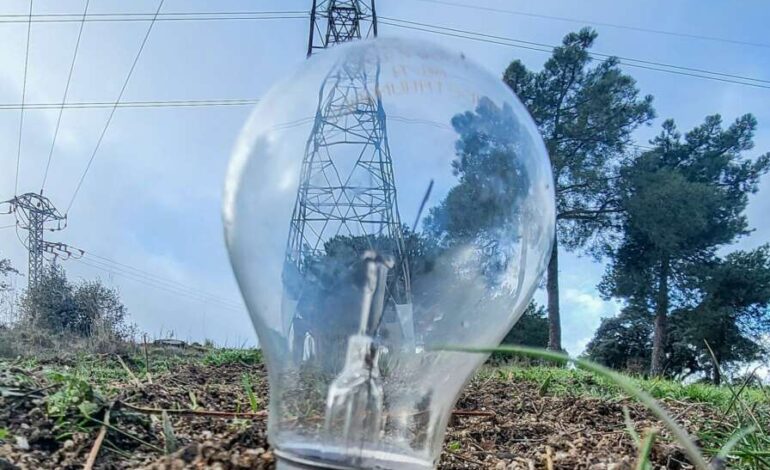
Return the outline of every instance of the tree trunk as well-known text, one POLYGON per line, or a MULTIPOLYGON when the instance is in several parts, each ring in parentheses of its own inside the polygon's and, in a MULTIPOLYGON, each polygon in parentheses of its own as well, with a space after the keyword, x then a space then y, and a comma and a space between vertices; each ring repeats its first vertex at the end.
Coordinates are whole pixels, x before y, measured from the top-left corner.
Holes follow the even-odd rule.
POLYGON ((656 376, 662 376, 664 365, 665 348, 667 337, 667 315, 669 307, 669 296, 668 281, 670 268, 668 259, 664 259, 661 263, 658 282, 658 287, 655 316, 652 357, 651 362, 651 375, 656 376))
POLYGON ((555 351, 562 351, 561 338, 561 330, 559 300, 558 267, 558 243, 555 235, 550 259, 547 271, 547 285, 549 332, 549 338, 548 349, 555 351))

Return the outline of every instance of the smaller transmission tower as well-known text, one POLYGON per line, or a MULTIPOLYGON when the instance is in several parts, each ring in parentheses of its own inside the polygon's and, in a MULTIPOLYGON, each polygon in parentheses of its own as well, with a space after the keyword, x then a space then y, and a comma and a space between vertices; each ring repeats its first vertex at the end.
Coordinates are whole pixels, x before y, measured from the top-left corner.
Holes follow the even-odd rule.
POLYGON ((366 1, 362 0, 314 0, 311 10, 311 26, 307 53, 308 57, 317 49, 323 49, 336 44, 358 39, 373 37, 377 37, 377 20, 375 6, 375 0, 366 1))
POLYGON ((48 198, 35 193, 26 193, 2 203, 10 206, 5 214, 15 214, 18 228, 27 231, 26 237, 22 241, 29 253, 28 284, 30 288, 37 286, 43 273, 44 254, 48 253, 57 256, 71 257, 73 254, 66 245, 59 243, 45 242, 44 237, 44 231, 56 231, 64 229, 67 223, 67 218, 58 211, 48 198))

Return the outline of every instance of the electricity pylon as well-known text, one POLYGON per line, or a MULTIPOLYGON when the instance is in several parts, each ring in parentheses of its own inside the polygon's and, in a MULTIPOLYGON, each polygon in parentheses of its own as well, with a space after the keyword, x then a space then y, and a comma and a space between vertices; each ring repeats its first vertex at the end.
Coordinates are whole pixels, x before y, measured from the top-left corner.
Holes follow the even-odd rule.
POLYGON ((366 1, 362 0, 313 0, 311 11, 310 33, 307 53, 308 57, 317 49, 324 49, 335 44, 346 42, 353 40, 377 36, 377 19, 375 7, 375 0, 366 1))
POLYGON ((49 242, 44 239, 44 231, 58 231, 64 229, 67 224, 67 217, 59 212, 47 197, 35 193, 26 193, 1 203, 9 205, 6 214, 15 214, 18 228, 26 231, 26 237, 21 241, 27 249, 29 258, 28 277, 28 287, 32 288, 38 285, 43 274, 44 255, 48 254, 65 259, 82 256, 81 250, 75 250, 62 243, 49 242))
MULTIPOLYGON (((349 244, 360 244, 392 259, 394 263, 387 276, 386 316, 399 318, 402 330, 411 322, 411 296, 410 279, 402 226, 398 209, 392 160, 388 143, 386 116, 379 90, 380 65, 375 51, 364 51, 334 67, 322 83, 313 128, 306 144, 301 170, 298 193, 291 221, 284 272, 284 279, 304 279, 315 275, 310 272, 312 263, 325 255, 325 244, 332 239, 346 239, 349 244)), ((326 0, 312 4, 308 54, 343 42, 377 36, 377 20, 374 3, 361 0, 326 0)), ((284 328, 289 328, 304 312, 290 309, 289 318, 284 317, 284 328)), ((408 326, 409 333, 403 334, 411 339, 412 327, 408 326)), ((382 318, 371 327, 375 331, 382 318)), ((294 294, 299 302, 302 292, 294 294)), ((295 324, 295 339, 298 332, 295 324)))

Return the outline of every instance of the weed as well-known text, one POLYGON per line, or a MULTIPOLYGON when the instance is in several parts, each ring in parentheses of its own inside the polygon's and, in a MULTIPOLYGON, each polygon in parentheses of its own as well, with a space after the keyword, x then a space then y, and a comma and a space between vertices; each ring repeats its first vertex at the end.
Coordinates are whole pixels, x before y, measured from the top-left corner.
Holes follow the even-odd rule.
POLYGON ((58 390, 47 397, 46 402, 47 411, 49 415, 61 417, 72 414, 76 411, 80 414, 90 416, 100 409, 103 402, 102 398, 96 393, 90 383, 79 375, 65 372, 49 372, 48 377, 54 383, 60 385, 58 390))
POLYGON ((259 411, 261 403, 259 399, 254 392, 254 389, 251 383, 250 379, 248 375, 244 373, 242 377, 242 384, 248 398, 249 404, 252 412, 255 413, 259 411))
POLYGON ((249 365, 258 364, 262 362, 262 354, 260 350, 254 349, 213 349, 208 352, 204 359, 204 363, 210 365, 219 366, 229 364, 239 363, 249 365))
POLYGON ((189 391, 188 394, 191 403, 190 407, 192 410, 196 410, 199 408, 196 395, 193 391, 189 391))
POLYGON ((173 429, 173 427, 166 411, 162 411, 162 427, 164 439, 164 448, 166 455, 171 454, 179 448, 179 444, 173 429))

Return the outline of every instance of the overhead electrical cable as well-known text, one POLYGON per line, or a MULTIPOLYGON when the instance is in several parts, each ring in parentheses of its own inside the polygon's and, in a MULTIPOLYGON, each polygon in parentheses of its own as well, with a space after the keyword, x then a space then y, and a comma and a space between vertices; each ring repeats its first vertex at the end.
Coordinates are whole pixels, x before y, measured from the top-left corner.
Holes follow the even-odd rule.
MULTIPOLYGON (((74 259, 72 261, 119 276, 147 286, 173 294, 191 300, 203 303, 218 303, 211 299, 197 295, 188 291, 178 289, 170 288, 161 284, 151 281, 122 270, 96 263, 92 260, 74 259)), ((239 312, 243 311, 228 305, 219 303, 221 308, 235 312, 239 312)))
POLYGON ((24 116, 24 105, 26 98, 26 91, 29 53, 31 29, 31 22, 33 6, 33 0, 30 0, 29 7, 29 18, 27 22, 27 29, 26 46, 24 66, 22 92, 22 97, 21 102, 22 106, 20 114, 17 151, 17 155, 15 181, 14 194, 18 194, 18 189, 20 166, 22 143, 24 116))
POLYGON ((260 99, 254 98, 247 98, 245 99, 212 99, 190 100, 161 100, 139 101, 122 101, 118 102, 112 101, 86 102, 52 103, 28 103, 23 105, 19 103, 0 103, 0 111, 5 110, 18 110, 23 108, 27 110, 37 110, 58 109, 62 107, 65 109, 97 109, 117 107, 118 108, 146 108, 203 107, 240 106, 246 106, 258 103, 260 99))
MULTIPOLYGON (((652 61, 596 52, 588 52, 591 57, 605 59, 616 58, 628 66, 630 62, 653 66, 663 67, 690 72, 700 73, 739 80, 770 84, 770 80, 715 71, 710 70, 652 61)), ((532 46, 536 46, 548 48, 549 52, 557 46, 507 37, 493 35, 454 28, 392 18, 384 18, 394 21, 456 32, 467 34, 471 34, 483 37, 520 43, 532 46)))
POLYGON ((130 80, 134 70, 144 49, 159 13, 165 0, 160 0, 153 19, 150 23, 132 64, 127 74, 116 101, 115 101, 104 127, 98 139, 95 147, 89 159, 86 167, 79 181, 67 207, 65 214, 69 212, 90 169, 106 133, 109 128, 115 113, 130 80))
POLYGON ((770 44, 697 34, 693 34, 673 31, 660 30, 613 23, 595 21, 534 13, 507 9, 497 8, 443 0, 415 0, 421 2, 465 8, 498 13, 503 13, 527 17, 560 21, 584 25, 588 25, 607 27, 678 37, 740 45, 766 48, 770 48, 770 44))
MULTIPOLYGON (((716 81, 766 89, 770 89, 770 80, 712 71, 624 57, 614 56, 607 54, 588 52, 590 56, 601 61, 605 61, 613 57, 617 58, 621 64, 632 67, 716 81)), ((395 27, 472 40, 549 53, 557 46, 507 37, 493 35, 443 26, 379 16, 380 23, 395 27)))
MULTIPOLYGON (((306 10, 286 10, 282 11, 245 11, 223 12, 168 12, 159 14, 156 19, 154 13, 89 13, 85 18, 84 22, 136 22, 167 21, 227 21, 250 20, 297 19, 306 19, 310 13, 306 10)), ((39 14, 31 16, 31 21, 37 23, 66 23, 83 21, 80 14, 62 13, 58 14, 39 14)), ((0 23, 15 23, 26 22, 25 15, 0 15, 0 23)))
POLYGON ((92 258, 92 261, 107 265, 112 265, 117 269, 128 271, 135 275, 140 276, 146 279, 175 288, 187 290, 197 295, 200 295, 226 304, 237 309, 240 305, 235 302, 216 295, 208 293, 197 288, 192 287, 181 282, 166 278, 142 269, 89 252, 84 252, 85 258, 92 258))
POLYGON ((61 105, 60 105, 54 132, 41 186, 40 194, 42 195, 46 184, 54 150, 59 131, 65 103, 66 103, 76 60, 78 55, 79 47, 85 23, 85 19, 88 11, 90 0, 86 0, 84 9, 75 45, 72 59, 66 83, 61 105))

